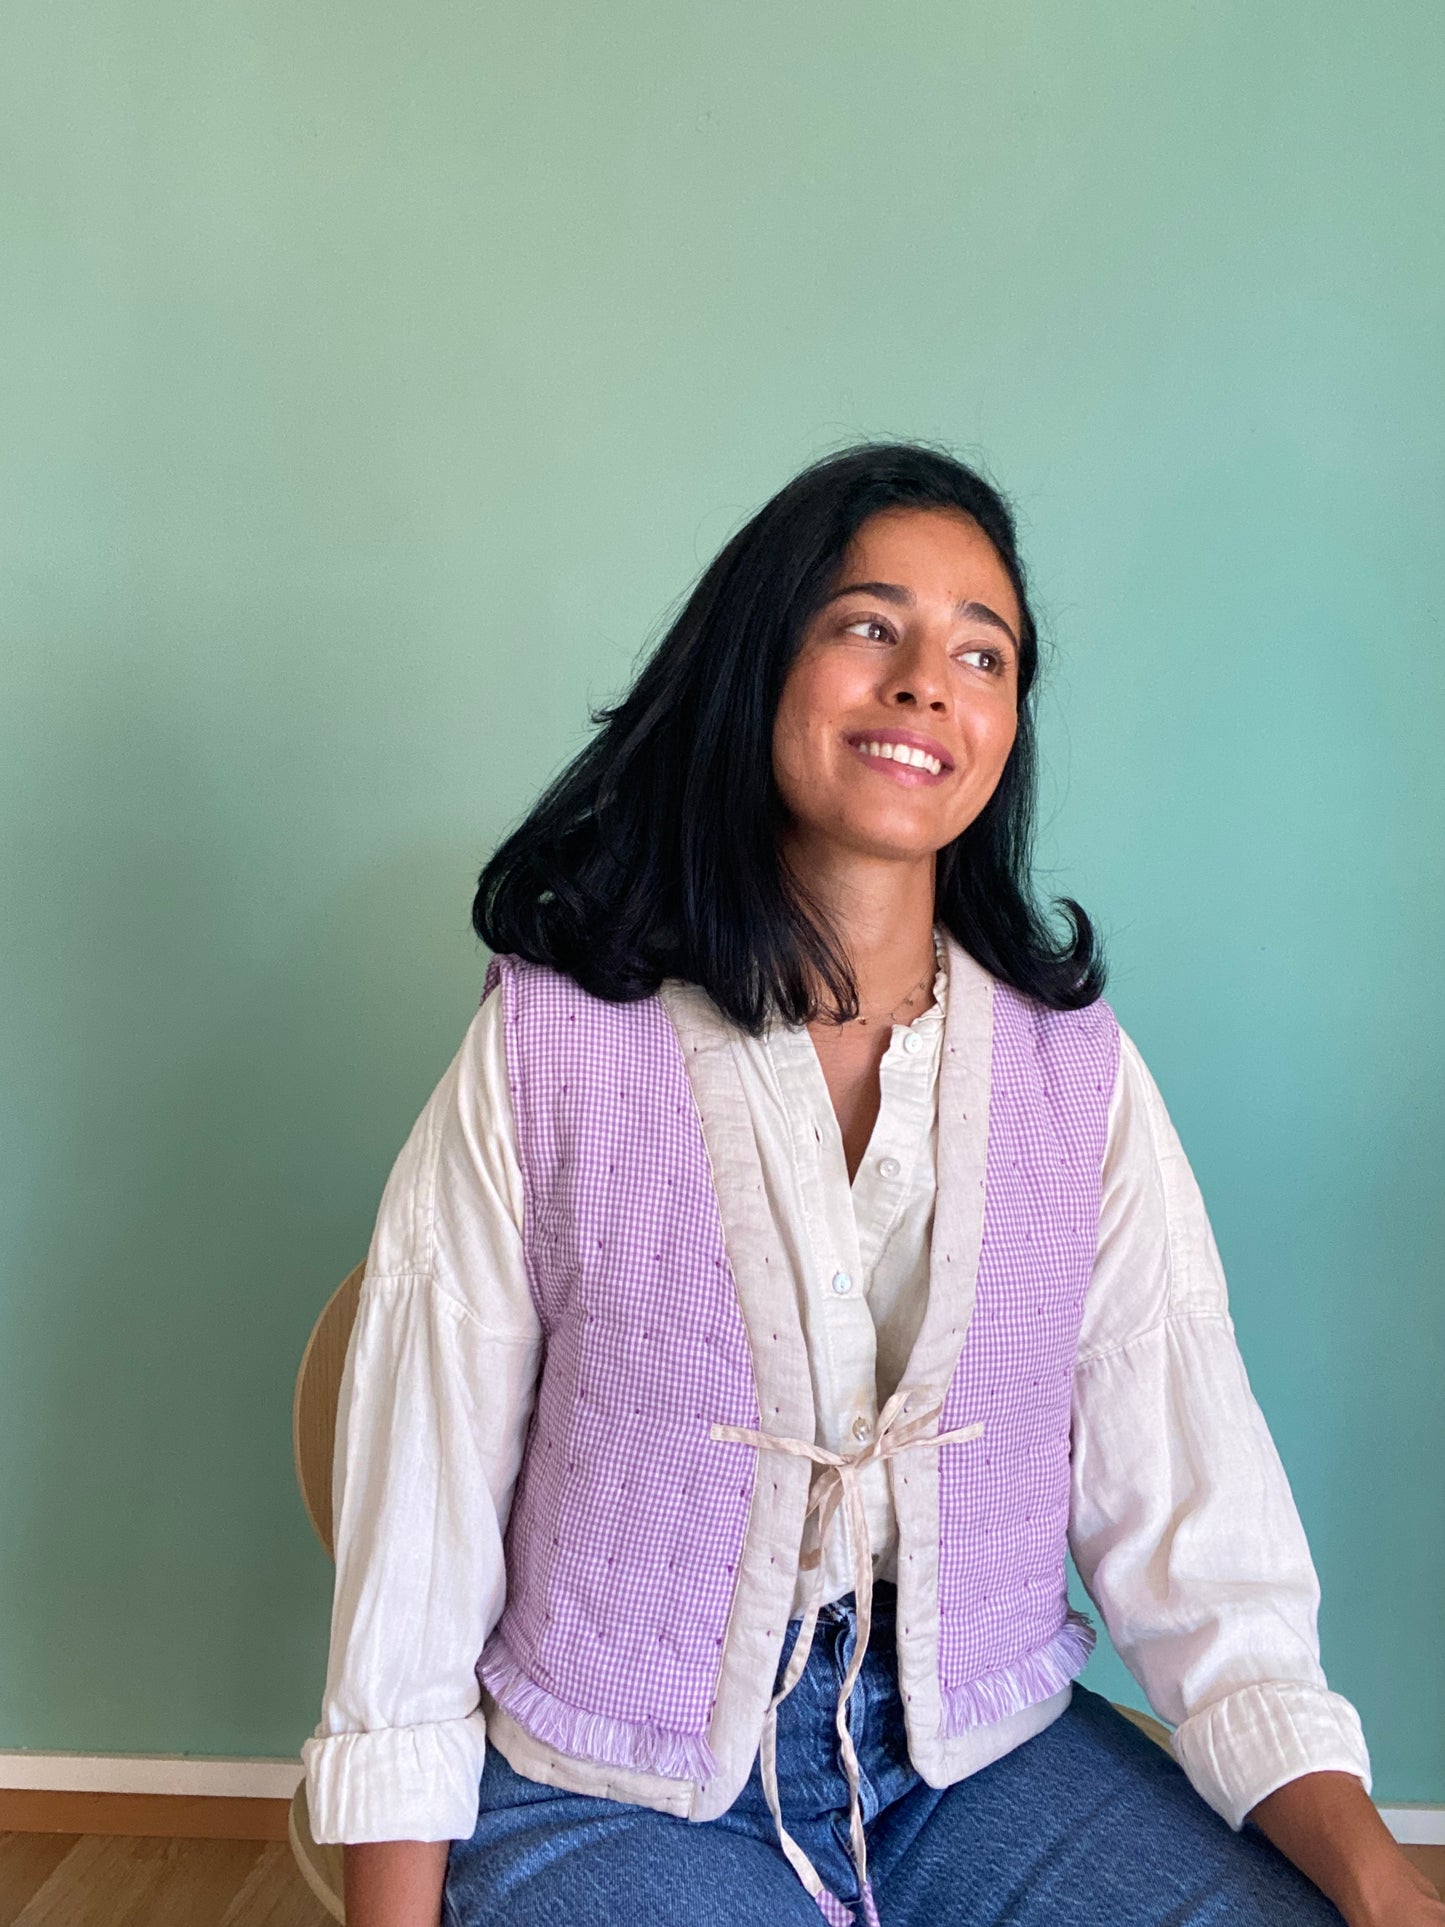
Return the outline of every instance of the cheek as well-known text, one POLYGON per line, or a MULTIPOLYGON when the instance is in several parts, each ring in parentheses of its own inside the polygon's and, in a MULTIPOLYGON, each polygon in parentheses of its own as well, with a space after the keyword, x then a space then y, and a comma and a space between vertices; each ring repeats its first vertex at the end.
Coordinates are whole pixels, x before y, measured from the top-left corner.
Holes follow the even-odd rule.
POLYGON ((791 704, 782 703, 775 718, 772 740, 772 764, 774 780, 781 800, 790 813, 796 814, 799 802, 808 792, 809 757, 807 739, 802 717, 791 704))
POLYGON ((804 644, 785 681, 780 702, 780 714, 788 714, 797 726, 805 726, 807 720, 828 712, 838 700, 839 666, 835 658, 825 651, 804 644))
POLYGON ((827 676, 817 659, 804 656, 796 663, 785 682, 775 719, 773 737, 774 768, 796 768, 808 760, 810 745, 825 731, 827 718, 831 714, 834 695, 827 676))
POLYGON ((992 770, 995 775, 1001 771, 1010 754, 1017 736, 1017 712, 1011 702, 998 704, 989 711, 979 714, 975 719, 977 754, 980 764, 992 770))

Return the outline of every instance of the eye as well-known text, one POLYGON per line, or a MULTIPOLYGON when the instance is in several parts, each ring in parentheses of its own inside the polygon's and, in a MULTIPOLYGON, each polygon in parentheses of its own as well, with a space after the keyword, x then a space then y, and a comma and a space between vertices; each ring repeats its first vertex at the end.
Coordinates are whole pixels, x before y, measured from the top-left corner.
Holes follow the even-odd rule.
POLYGON ((1004 673, 1006 666, 1006 659, 1000 651, 986 647, 980 647, 962 653, 961 659, 965 661, 974 661, 981 658, 987 673, 998 675, 1004 673))
POLYGON ((866 632, 866 639, 872 641, 892 641, 893 633, 890 627, 879 619, 872 617, 859 617, 845 625, 845 633, 855 633, 866 632))

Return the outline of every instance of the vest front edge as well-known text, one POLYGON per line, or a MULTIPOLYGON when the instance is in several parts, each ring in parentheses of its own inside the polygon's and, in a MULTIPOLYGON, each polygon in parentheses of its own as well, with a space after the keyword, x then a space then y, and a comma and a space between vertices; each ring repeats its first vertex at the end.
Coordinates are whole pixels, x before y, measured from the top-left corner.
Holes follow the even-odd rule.
MULTIPOLYGON (((812 1438, 816 1424, 807 1349, 788 1260, 769 1212, 765 1177, 735 1053, 739 1034, 699 986, 669 980, 658 994, 679 1038, 712 1172, 736 1294, 749 1341, 762 1428, 771 1433, 812 1438)), ((791 1610, 811 1477, 808 1461, 772 1452, 757 1468, 708 1734, 717 1772, 695 1785, 688 1816, 696 1820, 714 1819, 732 1805, 751 1772, 791 1610)))
MULTIPOLYGON (((949 988, 939 1071, 937 1195, 930 1252, 929 1297, 924 1317, 898 1389, 944 1394, 952 1380, 972 1317, 983 1228, 992 1067, 993 977, 945 931, 949 988), (948 1180, 951 1170, 977 1170, 980 1179, 967 1191, 948 1180)), ((941 1619, 939 1596, 940 1452, 976 1449, 966 1444, 910 1453, 890 1462, 890 1480, 898 1531, 897 1578, 897 1644, 900 1685, 911 1758, 926 1782, 945 1786, 961 1775, 949 1772, 946 1713, 938 1671, 941 1619)))

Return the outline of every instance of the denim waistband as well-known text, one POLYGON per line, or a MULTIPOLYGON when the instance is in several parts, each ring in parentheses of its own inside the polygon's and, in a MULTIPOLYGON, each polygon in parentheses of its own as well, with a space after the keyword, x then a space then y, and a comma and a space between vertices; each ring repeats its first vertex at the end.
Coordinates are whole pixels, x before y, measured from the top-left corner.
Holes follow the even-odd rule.
MULTIPOLYGON (((896 1618, 897 1602, 897 1588, 893 1582, 879 1579, 874 1582, 871 1614, 875 1625, 887 1620, 891 1621, 896 1618)), ((855 1593, 850 1591, 837 1599, 822 1606, 819 1612, 819 1621, 830 1618, 838 1622, 857 1624, 857 1602, 855 1593)), ((795 1627, 801 1624, 801 1618, 789 1621, 789 1625, 795 1627)))

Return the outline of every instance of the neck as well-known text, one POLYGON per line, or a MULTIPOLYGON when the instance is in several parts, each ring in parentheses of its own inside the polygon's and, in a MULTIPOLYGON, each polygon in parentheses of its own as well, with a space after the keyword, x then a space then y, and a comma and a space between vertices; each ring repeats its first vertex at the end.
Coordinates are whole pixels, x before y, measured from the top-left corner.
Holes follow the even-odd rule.
POLYGON ((935 907, 935 862, 932 855, 915 862, 841 860, 836 856, 788 850, 788 862, 812 901, 823 910, 845 949, 855 975, 861 1011, 876 1011, 895 1002, 932 969, 935 907))

